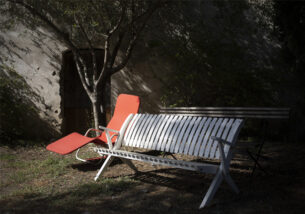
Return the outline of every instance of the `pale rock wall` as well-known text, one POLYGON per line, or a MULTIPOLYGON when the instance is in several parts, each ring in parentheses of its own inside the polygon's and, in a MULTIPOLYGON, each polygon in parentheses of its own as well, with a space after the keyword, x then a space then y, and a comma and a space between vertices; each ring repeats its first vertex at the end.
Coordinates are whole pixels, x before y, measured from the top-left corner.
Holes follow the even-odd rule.
POLYGON ((60 76, 62 52, 66 49, 63 44, 56 39, 48 30, 40 28, 34 31, 20 24, 13 28, 5 31, 0 31, 0 62, 3 67, 7 67, 21 75, 33 91, 36 94, 41 98, 32 100, 40 110, 40 118, 47 121, 58 131, 60 131, 62 118, 61 117, 61 110, 60 106, 61 102, 60 91, 60 76))

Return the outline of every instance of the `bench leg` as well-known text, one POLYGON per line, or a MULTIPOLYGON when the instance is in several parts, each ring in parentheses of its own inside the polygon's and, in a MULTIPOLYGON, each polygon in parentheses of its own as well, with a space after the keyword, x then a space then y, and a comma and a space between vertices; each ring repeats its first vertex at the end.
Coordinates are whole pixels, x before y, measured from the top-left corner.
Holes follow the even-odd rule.
POLYGON ((211 201, 220 185, 223 179, 223 175, 221 170, 218 170, 218 171, 213 180, 203 200, 199 208, 200 209, 208 205, 211 201))
POLYGON ((99 170, 94 179, 96 182, 97 180, 102 173, 106 170, 109 165, 110 165, 114 158, 113 156, 109 155, 106 159, 105 161, 99 170))
POLYGON ((240 193, 239 192, 239 190, 237 186, 230 175, 231 174, 226 174, 224 177, 226 181, 231 187, 236 194, 240 193))

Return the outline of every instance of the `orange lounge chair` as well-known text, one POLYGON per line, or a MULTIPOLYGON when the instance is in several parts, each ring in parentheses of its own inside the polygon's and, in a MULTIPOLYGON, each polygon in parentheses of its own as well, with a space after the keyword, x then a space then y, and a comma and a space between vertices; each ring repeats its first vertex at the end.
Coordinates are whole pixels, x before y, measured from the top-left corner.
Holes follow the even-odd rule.
POLYGON ((105 130, 103 131, 90 128, 84 136, 76 132, 74 132, 50 144, 46 148, 47 150, 63 155, 69 154, 78 149, 76 156, 77 159, 83 161, 88 161, 78 157, 78 152, 80 148, 89 143, 94 143, 99 145, 103 145, 107 144, 107 139, 107 138, 111 138, 108 141, 109 142, 115 143, 118 131, 120 130, 125 120, 129 114, 134 114, 138 112, 140 101, 139 97, 137 96, 125 94, 120 94, 117 99, 117 100, 113 116, 107 126, 107 128, 100 126, 99 128, 105 130), (98 136, 93 138, 87 136, 90 131, 97 131, 102 134, 98 136))

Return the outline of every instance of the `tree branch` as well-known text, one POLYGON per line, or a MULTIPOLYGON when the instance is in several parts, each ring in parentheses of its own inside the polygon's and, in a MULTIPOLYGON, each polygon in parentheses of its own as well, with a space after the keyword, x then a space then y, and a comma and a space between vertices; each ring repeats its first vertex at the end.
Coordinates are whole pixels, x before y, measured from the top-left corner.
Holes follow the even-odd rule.
POLYGON ((140 35, 147 23, 147 22, 154 12, 160 5, 161 0, 159 0, 154 6, 148 9, 143 13, 131 21, 130 25, 129 25, 132 30, 132 37, 129 42, 128 48, 127 49, 125 53, 125 56, 122 62, 111 70, 111 75, 114 74, 124 68, 126 65, 131 56, 133 49, 140 35), (137 29, 134 32, 133 30, 136 28, 133 28, 135 22, 144 16, 146 16, 143 21, 141 26, 137 29))
MULTIPOLYGON (((85 30, 83 26, 79 20, 79 19, 74 16, 75 21, 79 26, 84 37, 88 44, 92 58, 93 72, 93 80, 94 82, 97 78, 97 68, 96 55, 94 49, 94 48, 91 41, 88 36, 88 35, 85 30)), ((88 80, 89 81, 88 75, 87 71, 83 74, 85 74, 85 76, 88 80)), ((87 82, 88 85, 90 85, 90 82, 87 82)))
POLYGON ((117 31, 120 26, 122 23, 124 19, 126 12, 127 7, 126 4, 123 4, 122 9, 121 15, 119 20, 113 29, 109 31, 108 35, 110 36, 117 31))

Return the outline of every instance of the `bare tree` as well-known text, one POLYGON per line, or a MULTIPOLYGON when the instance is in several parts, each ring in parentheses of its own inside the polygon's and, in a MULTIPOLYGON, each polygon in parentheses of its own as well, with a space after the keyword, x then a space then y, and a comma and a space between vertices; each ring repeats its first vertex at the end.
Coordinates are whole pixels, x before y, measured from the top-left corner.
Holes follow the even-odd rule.
POLYGON ((83 87, 91 101, 95 128, 98 128, 101 119, 103 100, 102 98, 105 91, 106 84, 110 77, 124 68, 127 64, 131 56, 135 46, 148 21, 156 10, 164 5, 165 1, 159 0, 90 0, 86 1, 80 0, 7 0, 8 4, 8 9, 14 11, 14 15, 18 14, 24 16, 32 17, 32 23, 44 25, 53 31, 62 42, 72 51, 77 70, 83 87), (85 47, 89 49, 91 57, 90 64, 87 63, 80 50, 85 47), (103 59, 98 59, 94 50, 94 47, 102 45, 104 50, 103 59), (97 62, 103 60, 102 67, 98 69, 97 62))

